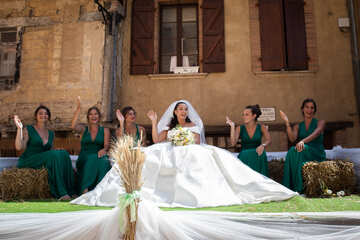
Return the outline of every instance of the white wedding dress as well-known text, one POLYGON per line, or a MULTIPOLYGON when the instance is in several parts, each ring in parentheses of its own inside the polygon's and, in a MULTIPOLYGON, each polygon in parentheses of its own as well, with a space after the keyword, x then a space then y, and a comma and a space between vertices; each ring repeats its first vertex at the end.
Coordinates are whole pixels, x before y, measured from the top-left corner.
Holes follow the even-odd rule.
MULTIPOLYGON (((145 162, 142 174, 144 179, 144 184, 141 190, 141 198, 154 202, 157 206, 166 207, 181 207, 194 208, 233 205, 248 203, 256 203, 289 199, 297 194, 278 183, 254 171, 244 164, 230 152, 216 147, 204 144, 199 145, 195 144, 186 146, 174 146, 169 142, 165 142, 152 145, 141 149, 145 152, 145 162)), ((124 193, 121 179, 115 165, 113 167, 94 190, 87 193, 72 201, 71 203, 76 204, 103 206, 115 206, 117 202, 117 198, 120 193, 124 193)), ((199 133, 200 129, 196 126, 189 129, 193 132, 199 133)))

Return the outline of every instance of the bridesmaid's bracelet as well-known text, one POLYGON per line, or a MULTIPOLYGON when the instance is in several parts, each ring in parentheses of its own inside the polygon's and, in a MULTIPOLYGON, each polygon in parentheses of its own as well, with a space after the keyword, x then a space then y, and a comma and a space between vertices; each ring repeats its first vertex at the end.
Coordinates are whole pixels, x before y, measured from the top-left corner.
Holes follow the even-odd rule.
POLYGON ((265 143, 264 143, 262 144, 261 144, 265 149, 266 145, 265 143))

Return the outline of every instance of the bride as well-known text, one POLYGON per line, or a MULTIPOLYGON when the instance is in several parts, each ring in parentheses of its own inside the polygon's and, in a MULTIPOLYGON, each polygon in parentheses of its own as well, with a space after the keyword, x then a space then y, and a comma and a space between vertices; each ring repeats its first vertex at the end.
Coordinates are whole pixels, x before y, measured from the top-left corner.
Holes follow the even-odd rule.
MULTIPOLYGON (((161 207, 185 207, 192 208, 242 204, 284 200, 293 197, 296 193, 268 178, 252 170, 240 161, 231 153, 223 149, 205 144, 205 139, 203 122, 191 104, 184 99, 171 104, 157 124, 157 114, 153 111, 149 111, 148 116, 152 123, 152 136, 155 144, 142 149, 146 157, 143 170, 144 184, 141 191, 141 197, 151 201, 161 207), (179 125, 189 130, 194 134, 195 144, 184 146, 175 146, 167 140, 169 130, 179 125)), ((70 203, 77 204, 103 206, 116 206, 118 194, 125 192, 115 164, 113 167, 93 191, 86 193, 70 203)))

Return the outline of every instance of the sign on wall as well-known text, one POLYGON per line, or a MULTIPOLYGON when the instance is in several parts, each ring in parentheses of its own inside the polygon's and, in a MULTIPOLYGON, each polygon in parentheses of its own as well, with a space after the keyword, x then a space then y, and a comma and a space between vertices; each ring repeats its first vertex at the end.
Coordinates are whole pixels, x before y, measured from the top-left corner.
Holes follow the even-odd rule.
POLYGON ((268 107, 266 108, 261 108, 262 113, 260 117, 259 116, 258 121, 268 122, 271 121, 275 121, 276 118, 275 107, 268 107))

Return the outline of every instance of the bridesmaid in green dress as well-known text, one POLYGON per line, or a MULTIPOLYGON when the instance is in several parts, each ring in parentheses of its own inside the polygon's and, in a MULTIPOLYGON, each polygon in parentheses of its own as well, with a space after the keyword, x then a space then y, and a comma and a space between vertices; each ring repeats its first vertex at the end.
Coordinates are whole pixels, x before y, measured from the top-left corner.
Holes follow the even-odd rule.
POLYGON ((320 162, 326 159, 323 143, 323 134, 325 125, 325 121, 314 118, 317 108, 315 101, 312 99, 305 99, 302 104, 301 108, 304 119, 304 121, 296 125, 292 128, 290 125, 288 118, 284 112, 280 111, 281 118, 285 121, 287 134, 290 141, 292 142, 297 141, 296 147, 291 147, 286 156, 286 160, 284 166, 284 170, 283 185, 294 191, 301 193, 303 191, 302 168, 304 164, 310 161, 316 161, 320 162))
POLYGON ((116 112, 116 115, 119 122, 119 125, 116 131, 116 134, 118 138, 124 135, 128 135, 133 136, 134 140, 134 145, 137 145, 138 142, 141 138, 141 145, 145 147, 146 141, 146 133, 145 128, 137 124, 136 123, 136 112, 134 108, 130 106, 126 106, 128 107, 124 107, 120 112, 119 108, 116 112))
POLYGON ((254 170, 264 175, 264 176, 268 176, 268 165, 266 153, 264 149, 271 143, 271 138, 268 130, 266 126, 257 123, 257 118, 261 115, 261 111, 259 105, 251 105, 247 106, 243 112, 243 119, 244 125, 242 125, 235 127, 235 123, 226 116, 226 123, 231 126, 230 133, 230 137, 231 145, 235 145, 240 138, 241 142, 241 150, 238 156, 240 160, 254 170), (262 137, 264 137, 264 141, 262 144, 262 137))
POLYGON ((18 163, 18 168, 30 168, 37 169, 45 167, 48 171, 48 178, 51 194, 60 200, 68 200, 75 194, 74 183, 74 174, 70 157, 68 153, 64 150, 51 150, 54 139, 54 132, 49 130, 46 125, 51 116, 50 110, 46 107, 41 105, 35 110, 35 117, 36 121, 35 125, 29 125, 24 128, 18 116, 14 115, 14 120, 17 127, 17 133, 15 141, 15 147, 17 151, 25 150, 19 158, 18 163))
POLYGON ((98 108, 94 106, 88 109, 87 115, 88 125, 84 126, 77 123, 80 112, 80 96, 77 99, 77 107, 72 122, 72 128, 76 131, 82 133, 81 142, 81 150, 76 164, 78 176, 78 187, 79 193, 85 193, 94 188, 102 179, 110 169, 111 167, 107 154, 110 142, 110 132, 108 128, 105 128, 99 125, 101 114, 98 108))

